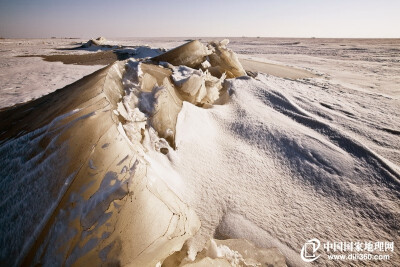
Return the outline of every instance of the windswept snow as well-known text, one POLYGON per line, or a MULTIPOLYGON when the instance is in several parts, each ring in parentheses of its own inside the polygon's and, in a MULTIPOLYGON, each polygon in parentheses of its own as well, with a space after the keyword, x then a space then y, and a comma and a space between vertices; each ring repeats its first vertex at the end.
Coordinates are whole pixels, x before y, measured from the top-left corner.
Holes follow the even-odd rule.
MULTIPOLYGON (((322 240, 398 240, 398 226, 400 189, 398 165, 379 154, 360 137, 353 132, 373 135, 378 130, 371 125, 390 120, 392 114, 383 114, 371 107, 369 111, 380 116, 370 120, 370 125, 353 123, 353 118, 327 111, 316 101, 303 97, 299 100, 300 95, 307 96, 314 94, 327 99, 326 92, 320 88, 260 74, 259 80, 232 80, 231 90, 233 94, 229 103, 209 109, 201 109, 185 101, 178 118, 176 144, 178 150, 169 152, 168 158, 162 161, 157 153, 152 152, 158 161, 170 166, 170 173, 179 173, 175 180, 185 184, 184 190, 176 188, 177 193, 195 209, 202 222, 202 227, 194 242, 200 247, 210 236, 238 238, 248 238, 261 247, 277 246, 284 252, 290 263, 302 265, 298 253, 306 240, 316 237, 322 240), (351 125, 353 131, 346 128, 351 125)), ((381 131, 380 134, 397 146, 399 137, 381 131)), ((347 93, 334 97, 338 102, 346 100, 347 93)), ((360 98, 360 102, 369 100, 360 98)))

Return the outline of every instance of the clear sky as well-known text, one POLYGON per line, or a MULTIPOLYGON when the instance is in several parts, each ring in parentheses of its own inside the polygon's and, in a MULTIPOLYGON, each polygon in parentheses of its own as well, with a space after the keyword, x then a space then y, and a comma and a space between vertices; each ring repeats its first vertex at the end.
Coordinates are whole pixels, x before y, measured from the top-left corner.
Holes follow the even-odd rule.
POLYGON ((142 0, 66 0, 62 1, 54 0, 0 0, 0 37, 11 37, 31 38, 40 37, 80 37, 84 38, 102 36, 107 38, 118 37, 226 37, 239 36, 294 37, 389 37, 400 38, 400 0, 259 0, 231 0, 227 1, 217 0, 142 0))

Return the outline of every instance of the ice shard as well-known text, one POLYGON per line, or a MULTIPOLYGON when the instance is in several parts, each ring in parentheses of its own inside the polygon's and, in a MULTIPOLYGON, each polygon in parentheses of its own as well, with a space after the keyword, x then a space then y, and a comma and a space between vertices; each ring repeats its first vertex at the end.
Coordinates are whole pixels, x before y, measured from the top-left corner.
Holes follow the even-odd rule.
POLYGON ((184 100, 196 105, 200 106, 207 105, 212 105, 219 98, 223 83, 225 79, 225 73, 219 79, 211 75, 208 70, 204 71, 200 70, 196 70, 183 66, 180 67, 175 69, 172 78, 181 95, 184 100))
POLYGON ((221 77, 223 73, 226 73, 227 78, 233 78, 242 76, 246 76, 246 72, 243 68, 236 55, 233 51, 227 48, 226 46, 230 41, 226 39, 220 42, 209 42, 208 48, 213 52, 208 56, 211 66, 209 69, 212 74, 218 77, 221 77))
POLYGON ((198 40, 194 40, 178 47, 170 50, 158 56, 152 58, 153 61, 158 62, 167 62, 175 66, 184 65, 192 68, 196 68, 196 69, 200 67, 202 62, 205 62, 206 57, 212 52, 198 40))
POLYGON ((165 78, 162 85, 154 90, 154 94, 155 104, 153 110, 151 114, 151 124, 158 133, 160 137, 165 138, 174 149, 175 147, 175 137, 176 125, 177 117, 182 107, 182 101, 178 95, 175 88, 171 83, 168 78, 165 78))

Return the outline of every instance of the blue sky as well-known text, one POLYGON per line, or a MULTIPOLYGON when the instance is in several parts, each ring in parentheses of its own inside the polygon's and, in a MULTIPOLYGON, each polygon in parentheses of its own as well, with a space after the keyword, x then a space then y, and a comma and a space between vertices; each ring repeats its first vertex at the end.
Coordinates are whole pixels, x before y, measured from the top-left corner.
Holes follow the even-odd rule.
POLYGON ((109 38, 116 37, 182 37, 227 36, 306 37, 391 37, 400 38, 400 0, 338 0, 334 1, 314 0, 247 0, 232 0, 228 1, 214 0, 191 1, 187 0, 150 0, 146 1, 126 0, 85 0, 54 1, 48 0, 0 0, 0 36, 5 37, 80 37, 84 38, 102 36, 109 38))

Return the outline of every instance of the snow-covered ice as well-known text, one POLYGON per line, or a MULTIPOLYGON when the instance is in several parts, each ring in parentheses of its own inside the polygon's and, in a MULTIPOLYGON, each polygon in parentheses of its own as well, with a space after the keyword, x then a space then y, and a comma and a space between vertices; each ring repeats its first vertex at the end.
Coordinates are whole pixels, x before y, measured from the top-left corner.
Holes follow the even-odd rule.
MULTIPOLYGON (((246 76, 225 80, 224 88, 228 89, 229 100, 202 107, 204 96, 198 97, 202 86, 211 81, 216 84, 211 103, 217 98, 214 93, 221 89, 225 76, 218 80, 207 79, 208 71, 196 70, 183 66, 149 67, 135 61, 128 62, 124 82, 126 94, 113 112, 124 118, 125 124, 119 128, 127 139, 135 140, 143 136, 144 159, 149 165, 147 175, 150 181, 163 180, 182 201, 194 209, 201 222, 201 229, 188 243, 191 253, 201 251, 210 238, 245 238, 260 247, 276 247, 282 252, 291 266, 304 266, 299 254, 305 241, 314 238, 324 241, 393 241, 399 245, 400 189, 400 67, 399 40, 288 39, 268 38, 233 38, 228 46, 238 54, 238 58, 289 66, 308 71, 317 76, 312 78, 289 79, 261 73, 252 78, 246 76), (157 103, 168 106, 172 98, 177 105, 159 121, 171 120, 167 126, 159 122, 159 133, 145 123, 147 115, 157 125, 157 103), (196 98, 183 101, 173 86, 196 98), (193 92, 184 86, 192 77, 197 79, 193 92), (145 75, 156 71, 158 76, 145 75), (163 79, 171 73, 172 80, 163 79)), ((1 40, 1 61, 0 106, 4 107, 36 98, 77 80, 103 66, 81 66, 44 62, 39 58, 15 58, 14 55, 57 53, 55 46, 72 46, 65 40, 1 40), (20 41, 22 48, 14 48, 20 41), (40 79, 46 74, 49 79, 40 79)), ((13 205, 8 197, 2 200, 0 211, 6 212, 12 205, 16 214, 25 208, 24 199, 29 198, 32 203, 35 195, 18 196, 25 187, 30 185, 28 169, 33 168, 38 157, 25 162, 21 150, 31 142, 39 142, 44 127, 34 132, 22 134, 14 140, 1 143, 0 148, 3 195, 13 194, 13 205), (15 170, 16 165, 21 165, 21 169, 15 170)), ((148 45, 152 47, 172 48, 185 42, 177 38, 121 39, 110 41, 124 45, 148 45)), ((38 162, 39 170, 48 173, 32 184, 39 186, 63 165, 63 161, 48 157, 46 162, 38 162), (46 170, 51 164, 56 170, 46 170)), ((228 255, 234 262, 242 258, 230 249, 211 243, 210 256, 228 255)), ((36 206, 30 211, 44 217, 60 196, 54 193, 54 199, 43 199, 44 207, 36 206)), ((400 257, 396 246, 391 261, 381 263, 388 266, 400 264, 400 257)), ((54 182, 54 191, 63 193, 63 183, 71 181, 66 177, 65 181, 54 182)), ((88 168, 94 172, 99 168, 95 160, 88 159, 88 168)), ((321 257, 318 264, 340 265, 321 257)), ((199 61, 203 69, 210 68, 209 61, 199 61)), ((16 229, 24 222, 17 222, 16 229)))

